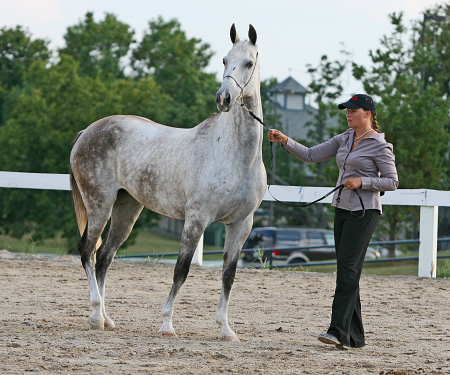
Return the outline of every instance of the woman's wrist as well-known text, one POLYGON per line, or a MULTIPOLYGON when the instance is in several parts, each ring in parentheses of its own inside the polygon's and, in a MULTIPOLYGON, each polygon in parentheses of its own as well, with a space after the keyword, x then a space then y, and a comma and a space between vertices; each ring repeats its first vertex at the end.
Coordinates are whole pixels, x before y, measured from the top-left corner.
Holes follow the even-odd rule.
POLYGON ((281 142, 282 146, 286 146, 288 139, 287 135, 284 139, 284 136, 281 142))

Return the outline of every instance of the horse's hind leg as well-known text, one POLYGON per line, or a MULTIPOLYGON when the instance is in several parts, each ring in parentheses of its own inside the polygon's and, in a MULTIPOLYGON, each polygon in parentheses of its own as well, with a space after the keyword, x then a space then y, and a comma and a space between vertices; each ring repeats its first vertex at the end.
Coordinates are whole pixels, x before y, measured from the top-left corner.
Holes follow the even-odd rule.
POLYGON ((113 208, 111 216, 111 223, 106 240, 102 245, 97 252, 96 271, 96 277, 102 303, 102 309, 104 320, 104 327, 111 329, 115 328, 114 321, 107 316, 105 306, 105 279, 106 273, 118 249, 128 237, 144 206, 137 202, 126 190, 119 190, 113 208))
POLYGON ((173 306, 178 293, 181 287, 186 280, 194 253, 202 234, 208 223, 197 218, 193 220, 186 219, 180 243, 180 248, 179 253, 175 267, 172 287, 169 295, 162 309, 163 323, 159 331, 160 335, 167 338, 176 336, 175 330, 173 329, 172 322, 173 306))
POLYGON ((224 248, 222 283, 222 287, 216 317, 216 321, 221 327, 220 339, 226 341, 239 341, 238 337, 231 329, 228 324, 228 320, 227 316, 228 312, 229 300, 232 286, 234 282, 237 265, 241 249, 252 228, 253 216, 249 216, 245 221, 226 225, 226 236, 224 248))
MULTIPOLYGON (((102 299, 98 287, 97 281, 94 272, 96 261, 95 257, 96 253, 96 244, 104 229, 111 212, 112 207, 112 203, 109 205, 100 206, 93 210, 87 209, 87 213, 88 221, 82 237, 78 245, 78 249, 81 256, 81 261, 87 276, 90 292, 90 301, 93 311, 89 318, 89 323, 93 328, 102 329, 104 328, 104 320, 102 310, 102 299)), ((102 243, 100 250, 104 245, 102 243)))

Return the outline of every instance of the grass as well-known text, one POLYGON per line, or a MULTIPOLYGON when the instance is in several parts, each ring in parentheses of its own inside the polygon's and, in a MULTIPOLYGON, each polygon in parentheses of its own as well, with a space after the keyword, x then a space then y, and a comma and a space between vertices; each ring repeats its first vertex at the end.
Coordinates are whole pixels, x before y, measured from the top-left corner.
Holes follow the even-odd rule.
MULTIPOLYGON (((405 261, 372 263, 365 263, 363 269, 362 273, 366 275, 377 275, 381 276, 402 275, 418 275, 418 260, 409 260, 405 261)), ((305 271, 327 273, 332 273, 336 272, 336 265, 327 265, 325 266, 303 267, 291 268, 288 270, 305 271)), ((450 277, 450 259, 437 259, 437 277, 450 277)), ((441 253, 440 251, 439 255, 449 254, 447 253, 441 253)))
MULTIPOLYGON (((119 255, 140 254, 156 254, 177 253, 179 250, 179 246, 180 242, 179 239, 151 230, 145 230, 140 232, 136 239, 136 243, 122 250, 119 249, 118 253, 119 255)), ((222 254, 214 254, 210 255, 205 255, 203 260, 221 260, 223 256, 222 254)), ((223 248, 206 245, 204 245, 204 251, 222 250, 223 248)), ((174 257, 168 257, 164 256, 164 258, 176 258, 174 257)))
MULTIPOLYGON (((153 230, 143 230, 137 236, 135 244, 127 247, 118 251, 118 255, 145 254, 178 253, 180 240, 170 236, 162 234, 153 230)), ((4 235, 0 235, 0 249, 4 249, 15 252, 34 253, 50 253, 62 255, 68 253, 65 239, 59 237, 45 240, 45 242, 34 241, 29 234, 19 239, 4 235)), ((222 260, 222 254, 216 254, 212 255, 205 255, 204 260, 222 260)), ((204 251, 220 250, 223 248, 205 245, 204 251)))
POLYGON ((438 261, 436 276, 441 278, 446 277, 450 277, 450 260, 448 259, 438 259, 438 261), (441 261, 441 265, 439 262, 439 261, 441 261))
MULTIPOLYGON (((146 230, 140 232, 136 239, 136 243, 118 252, 119 255, 143 254, 159 254, 176 253, 179 249, 179 240, 170 236, 162 234, 153 230, 146 230)), ((52 253, 62 255, 67 253, 65 239, 57 238, 47 240, 43 243, 34 240, 29 236, 25 236, 19 240, 8 236, 0 235, 0 249, 6 249, 10 251, 29 253, 52 253)), ((411 261, 391 262, 377 263, 365 263, 363 270, 363 274, 370 275, 417 275, 418 269, 418 261, 413 260, 411 261)), ((335 264, 326 266, 279 268, 280 271, 289 270, 308 272, 332 273, 337 271, 335 264)), ((438 259, 437 268, 437 277, 450 277, 450 259, 438 259)), ((204 255, 204 260, 221 260, 224 255, 220 254, 204 255)), ((219 250, 223 250, 221 248, 212 246, 204 245, 204 251, 219 250)), ((166 259, 175 257, 158 256, 157 258, 161 258, 166 259)), ((439 252, 439 256, 447 253, 439 252)), ((258 261, 256 264, 260 265, 258 261)))
POLYGON ((0 235, 0 249, 4 249, 15 252, 32 253, 44 253, 61 254, 59 255, 67 254, 66 242, 65 239, 57 238, 49 239, 44 242, 36 241, 30 235, 26 235, 20 239, 18 239, 8 236, 4 235, 0 235))

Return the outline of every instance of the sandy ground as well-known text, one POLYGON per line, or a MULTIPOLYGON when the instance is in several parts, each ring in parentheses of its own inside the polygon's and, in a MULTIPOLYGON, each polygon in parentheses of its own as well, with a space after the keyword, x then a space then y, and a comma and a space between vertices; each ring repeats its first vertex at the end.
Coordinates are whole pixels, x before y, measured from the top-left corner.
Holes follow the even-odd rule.
POLYGON ((137 262, 115 261, 107 276, 107 303, 109 315, 116 321, 117 329, 108 331, 90 330, 87 320, 90 310, 87 282, 79 260, 69 256, 46 259, 36 255, 15 254, 2 250, 0 257, 0 374, 67 374, 327 374, 450 374, 450 279, 423 279, 415 277, 362 277, 361 292, 366 332, 366 347, 345 352, 319 342, 315 336, 325 331, 329 322, 335 275, 301 272, 282 272, 262 270, 238 270, 233 290, 229 313, 230 325, 240 337, 239 344, 218 341, 219 330, 214 320, 221 283, 221 270, 193 267, 175 306, 174 325, 178 339, 161 339, 157 333, 162 322, 160 311, 170 289, 174 265, 149 261, 137 262))

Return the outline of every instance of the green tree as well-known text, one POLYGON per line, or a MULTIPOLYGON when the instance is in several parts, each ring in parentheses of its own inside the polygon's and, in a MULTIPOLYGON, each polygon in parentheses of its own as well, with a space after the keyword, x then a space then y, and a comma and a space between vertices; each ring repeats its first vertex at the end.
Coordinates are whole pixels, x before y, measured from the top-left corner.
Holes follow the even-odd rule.
MULTIPOLYGON (((340 80, 342 74, 349 61, 329 61, 327 56, 323 55, 319 64, 316 68, 308 64, 308 71, 311 77, 311 82, 309 86, 309 93, 313 95, 315 103, 318 109, 313 118, 313 120, 306 124, 311 128, 308 132, 308 139, 307 143, 311 142, 315 145, 326 141, 337 129, 329 127, 333 116, 336 116, 336 105, 335 100, 341 96, 343 89, 340 80)), ((316 186, 331 186, 335 184, 336 178, 335 178, 337 167, 334 159, 313 164, 309 167, 315 175, 313 184, 316 186)), ((316 206, 317 225, 322 228, 327 228, 328 217, 326 209, 324 205, 321 204, 316 206)))
MULTIPOLYGON (((0 164, 5 171, 39 172, 46 173, 69 173, 69 157, 73 139, 77 133, 99 118, 118 113, 147 116, 158 121, 165 121, 165 108, 173 105, 172 99, 161 92, 160 88, 151 77, 137 81, 130 79, 102 80, 99 75, 94 78, 79 75, 79 64, 67 55, 62 55, 59 63, 48 68, 44 62, 35 62, 24 77, 28 84, 24 87, 17 87, 10 91, 5 105, 6 123, 0 130, 0 164)), ((26 233, 32 233, 34 240, 40 240, 61 234, 68 239, 70 249, 74 249, 78 237, 70 194, 66 192, 2 189, 0 204, 0 226, 6 233, 19 238, 26 233)), ((149 220, 156 218, 156 214, 147 213, 145 217, 149 220)))
MULTIPOLYGON (((303 186, 307 185, 307 176, 304 163, 293 157, 288 153, 280 149, 279 144, 273 143, 273 162, 275 173, 274 184, 281 185, 299 185, 303 186)), ((267 202, 262 202, 261 209, 273 212, 273 225, 295 225, 314 226, 314 209, 310 208, 300 209, 283 205, 279 203, 267 202)), ((264 116, 264 122, 268 127, 282 130, 280 114, 275 113, 273 94, 268 90, 279 83, 276 78, 272 78, 261 81, 261 93, 264 116)), ((271 151, 268 139, 265 135, 263 142, 263 159, 267 173, 268 181, 271 182, 271 151)), ((261 222, 254 224, 254 226, 262 226, 261 222)))
MULTIPOLYGON (((440 84, 430 82, 421 94, 421 79, 415 68, 418 60, 422 61, 433 56, 424 56, 424 51, 417 53, 413 46, 404 43, 406 29, 403 24, 403 13, 389 15, 394 29, 392 35, 381 38, 381 48, 369 53, 374 64, 370 71, 361 66, 353 65, 354 77, 361 80, 367 93, 379 99, 377 106, 378 121, 386 136, 387 141, 393 144, 400 184, 400 188, 407 189, 421 188, 438 189, 445 188, 446 172, 445 157, 448 147, 449 136, 445 129, 448 119, 449 100, 440 94, 440 84)), ((411 221, 412 209, 395 206, 388 206, 384 208, 385 215, 380 224, 387 231, 389 240, 395 240, 400 230, 411 221)), ((394 247, 390 247, 390 256, 394 256, 394 247)))
MULTIPOLYGON (((433 19, 426 19, 425 39, 422 38, 423 24, 423 19, 416 22, 414 29, 418 38, 414 42, 417 56, 415 70, 418 74, 424 66, 424 79, 425 85, 438 83, 442 97, 445 95, 450 96, 450 50, 448 46, 450 38, 450 22, 440 21, 433 19)), ((450 18, 450 3, 446 2, 427 9, 424 13, 430 16, 439 16, 446 15, 450 18)))
POLYGON ((108 76, 116 78, 124 78, 123 66, 121 63, 121 59, 126 56, 130 49, 130 45, 134 42, 134 31, 130 29, 130 26, 118 20, 116 16, 107 12, 104 19, 98 23, 94 21, 94 16, 92 12, 87 12, 84 21, 80 21, 77 25, 69 27, 64 37, 66 44, 64 48, 59 49, 59 53, 69 55, 79 62, 79 74, 94 77, 98 75, 108 76))
POLYGON ((153 76, 156 82, 162 87, 164 92, 174 98, 177 104, 171 111, 171 125, 182 127, 191 127, 199 123, 216 111, 215 100, 215 94, 219 86, 215 78, 215 74, 204 72, 213 54, 208 43, 202 43, 200 39, 194 38, 188 39, 179 22, 175 19, 165 22, 162 17, 149 22, 149 28, 142 40, 132 54, 131 62, 137 77, 153 76))
POLYGON ((20 25, 13 28, 5 28, 0 29, 0 125, 4 124, 3 113, 3 105, 6 93, 13 87, 24 84, 24 75, 34 61, 41 61, 48 62, 52 54, 48 47, 48 41, 41 39, 33 39, 28 31, 24 30, 20 25))

